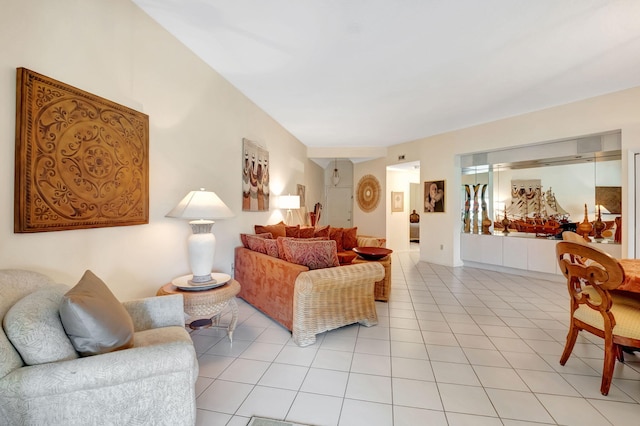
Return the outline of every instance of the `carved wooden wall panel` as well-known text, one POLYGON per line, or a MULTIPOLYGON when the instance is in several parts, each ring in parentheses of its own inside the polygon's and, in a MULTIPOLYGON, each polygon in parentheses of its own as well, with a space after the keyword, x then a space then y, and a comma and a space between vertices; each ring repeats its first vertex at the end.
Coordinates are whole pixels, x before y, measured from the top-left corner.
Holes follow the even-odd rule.
POLYGON ((149 214, 148 141, 149 116, 26 69, 17 68, 17 85, 14 232, 37 232, 143 224, 148 223, 149 214))

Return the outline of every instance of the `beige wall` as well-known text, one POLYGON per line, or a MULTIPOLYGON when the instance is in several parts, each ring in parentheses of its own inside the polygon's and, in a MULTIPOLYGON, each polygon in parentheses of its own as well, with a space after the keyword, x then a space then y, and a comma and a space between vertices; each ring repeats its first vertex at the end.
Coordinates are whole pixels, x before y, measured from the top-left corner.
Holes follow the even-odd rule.
POLYGON ((283 214, 275 208, 275 196, 269 213, 242 213, 241 208, 241 189, 242 137, 264 144, 270 155, 271 194, 295 193, 298 182, 307 186, 307 203, 312 205, 323 197, 322 169, 306 158, 306 147, 171 36, 128 0, 23 0, 3 2, 0 27, 0 163, 0 268, 26 268, 46 273, 62 283, 74 284, 86 269, 91 269, 106 281, 121 300, 154 294, 158 287, 176 276, 188 273, 186 239, 190 232, 187 222, 163 217, 188 191, 202 187, 216 191, 236 215, 233 219, 220 221, 213 226, 217 242, 215 268, 230 273, 234 247, 239 244, 239 232, 251 232, 254 223, 278 222, 283 214), (17 67, 24 67, 141 111, 150 116, 150 220, 148 225, 26 234, 13 234, 15 84, 17 67))
MULTIPOLYGON (((640 151, 640 87, 627 90, 480 125, 389 147, 387 158, 358 164, 356 169, 357 175, 373 174, 379 177, 385 176, 385 166, 398 163, 398 155, 405 155, 406 161, 421 160, 421 182, 445 179, 447 188, 446 205, 446 215, 422 215, 421 219, 420 260, 447 265, 460 265, 460 190, 460 169, 457 158, 461 154, 493 150, 513 146, 520 146, 617 130, 621 130, 622 142, 623 227, 624 233, 622 252, 623 257, 633 256, 634 250, 635 221, 634 200, 635 183, 633 177, 633 154, 640 151)), ((380 210, 366 216, 356 206, 353 213, 364 222, 363 227, 377 229, 385 227, 385 219, 379 217, 380 210)))
POLYGON ((386 170, 386 186, 387 188, 386 201, 383 207, 386 212, 387 247, 393 247, 393 250, 405 251, 409 249, 409 215, 410 189, 411 177, 409 173, 402 171, 386 170), (404 192, 404 207, 402 212, 391 212, 392 200, 391 196, 392 192, 404 192))

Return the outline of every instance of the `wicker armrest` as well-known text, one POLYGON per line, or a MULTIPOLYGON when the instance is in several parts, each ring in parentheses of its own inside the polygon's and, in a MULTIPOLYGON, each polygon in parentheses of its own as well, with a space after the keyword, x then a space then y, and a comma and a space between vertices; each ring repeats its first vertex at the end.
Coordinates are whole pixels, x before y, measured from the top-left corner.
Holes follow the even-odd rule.
POLYGON ((375 261, 370 263, 356 264, 332 268, 319 269, 300 273, 295 282, 293 329, 293 340, 300 346, 307 346, 314 343, 316 339, 316 334, 357 322, 369 326, 377 324, 377 315, 375 307, 374 292, 375 282, 384 278, 384 267, 375 261))

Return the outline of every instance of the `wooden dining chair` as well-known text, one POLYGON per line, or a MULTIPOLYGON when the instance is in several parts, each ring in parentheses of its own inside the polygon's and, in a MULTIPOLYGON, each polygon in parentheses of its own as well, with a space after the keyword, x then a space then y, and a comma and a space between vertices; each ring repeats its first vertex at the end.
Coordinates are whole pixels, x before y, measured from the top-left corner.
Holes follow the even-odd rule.
POLYGON ((581 243, 585 244, 589 242, 588 241, 584 239, 584 237, 572 231, 564 231, 562 234, 562 239, 565 241, 569 241, 581 243))
POLYGON ((572 352, 579 332, 584 330, 604 339, 604 359, 600 392, 604 395, 608 395, 616 360, 624 361, 622 346, 640 347, 640 307, 631 303, 625 303, 626 298, 612 296, 611 291, 617 288, 625 279, 624 271, 619 262, 608 254, 586 244, 569 241, 563 241, 556 244, 556 253, 560 269, 567 280, 567 287, 569 292, 571 320, 564 350, 560 360, 560 365, 565 365, 572 352))

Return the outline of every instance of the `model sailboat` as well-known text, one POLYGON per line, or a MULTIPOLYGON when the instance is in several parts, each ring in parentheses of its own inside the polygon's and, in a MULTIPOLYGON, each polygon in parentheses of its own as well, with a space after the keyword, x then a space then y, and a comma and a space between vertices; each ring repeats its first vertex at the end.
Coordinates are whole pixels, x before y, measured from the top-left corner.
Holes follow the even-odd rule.
POLYGON ((511 223, 513 228, 521 232, 527 232, 539 234, 550 235, 556 234, 560 229, 560 225, 568 221, 569 213, 560 206, 551 187, 545 193, 542 189, 541 184, 530 180, 529 185, 513 182, 511 190, 512 199, 511 204, 505 207, 502 217, 507 217, 511 223))

